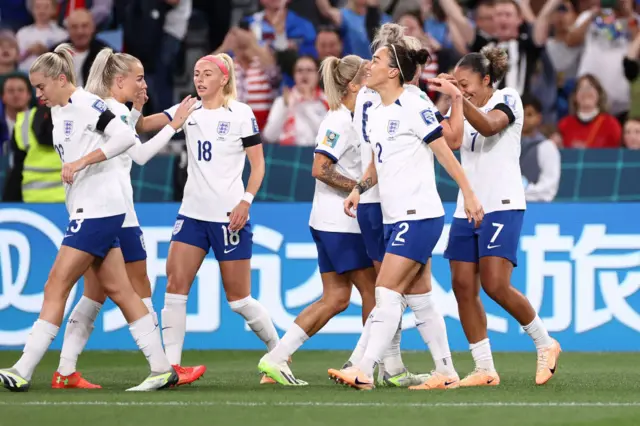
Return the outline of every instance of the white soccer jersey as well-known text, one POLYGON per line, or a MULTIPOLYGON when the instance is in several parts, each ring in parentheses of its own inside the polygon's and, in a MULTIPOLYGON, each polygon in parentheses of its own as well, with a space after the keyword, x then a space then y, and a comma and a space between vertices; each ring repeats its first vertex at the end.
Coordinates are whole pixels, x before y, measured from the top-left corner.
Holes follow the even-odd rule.
MULTIPOLYGON (((522 180, 519 160, 521 149, 521 136, 524 113, 521 99, 517 91, 511 88, 496 90, 484 107, 480 108, 485 113, 498 107, 507 109, 513 113, 514 121, 498 134, 486 138, 479 134, 465 119, 464 128, 464 140, 460 149, 461 155, 461 163, 467 177, 476 195, 483 206, 485 213, 506 210, 526 210, 525 194, 522 180)), ((464 199, 459 191, 456 210, 454 217, 465 218, 464 199)))
MULTIPOLYGON (((214 110, 206 109, 198 101, 197 108, 189 117, 181 129, 185 131, 188 154, 188 175, 181 207, 179 213, 189 218, 211 222, 228 222, 230 213, 242 199, 245 190, 242 177, 246 157, 245 144, 259 144, 258 125, 250 106, 240 102, 231 101, 228 108, 222 107, 214 110)), ((172 119, 179 105, 175 106, 164 112, 172 119)))
MULTIPOLYGON (((358 179, 362 176, 369 166, 371 162, 373 150, 368 136, 366 132, 370 109, 371 107, 380 103, 380 95, 375 91, 363 86, 359 92, 356 99, 353 118, 353 127, 357 134, 360 142, 361 171, 358 175, 358 179)), ((363 204, 380 202, 379 190, 377 186, 362 194, 360 201, 363 204)))
MULTIPOLYGON (((71 163, 99 148, 108 139, 101 133, 115 116, 109 111, 105 102, 94 95, 79 88, 71 95, 68 105, 51 107, 53 126, 53 144, 63 163, 71 163)), ((120 188, 119 180, 115 178, 120 171, 121 160, 116 157, 109 160, 94 164, 75 174, 73 184, 69 185, 65 184, 67 209, 71 220, 115 216, 126 212, 125 198, 120 188)))
MULTIPOLYGON (((120 161, 121 166, 119 170, 119 175, 120 183, 126 203, 126 216, 123 224, 123 228, 130 227, 137 227, 139 224, 134 206, 133 193, 133 189, 131 181, 131 176, 132 160, 128 154, 124 153, 117 157, 120 161)), ((131 118, 131 111, 123 104, 112 98, 109 98, 104 100, 117 119, 121 120, 131 128, 136 134, 135 125, 131 118)), ((140 141, 136 136, 136 143, 141 145, 140 141)))
POLYGON ((374 150, 374 162, 376 166, 384 224, 390 224, 406 220, 418 220, 443 216, 444 210, 436 186, 433 153, 429 148, 428 144, 442 136, 442 130, 431 103, 414 94, 405 90, 396 102, 387 106, 380 104, 371 108, 368 127, 368 135, 374 150))
MULTIPOLYGON (((336 168, 338 172, 347 177, 356 180, 360 174, 361 163, 360 158, 359 136, 352 124, 351 112, 343 105, 339 110, 329 111, 320 126, 316 140, 316 147, 315 152, 328 156, 336 163, 336 168)), ((354 233, 361 233, 357 220, 344 214, 343 204, 347 194, 316 179, 314 196, 309 224, 313 228, 319 231, 354 233)))

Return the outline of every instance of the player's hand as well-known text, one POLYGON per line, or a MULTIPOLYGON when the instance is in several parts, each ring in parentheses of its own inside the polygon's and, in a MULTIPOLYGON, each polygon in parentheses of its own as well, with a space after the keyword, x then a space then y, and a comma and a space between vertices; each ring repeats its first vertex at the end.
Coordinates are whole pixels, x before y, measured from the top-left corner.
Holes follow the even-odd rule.
POLYGON ((140 90, 136 95, 133 102, 133 108, 141 112, 144 106, 148 100, 147 91, 145 90, 140 90))
POLYGON ((87 166, 83 159, 82 159, 69 163, 64 163, 62 169, 61 174, 62 182, 69 184, 73 183, 75 173, 76 173, 82 170, 87 166))
POLYGON ((451 97, 454 97, 461 94, 460 91, 450 80, 437 78, 426 79, 430 89, 441 93, 451 97))
POLYGON ((344 211, 347 216, 354 218, 356 217, 355 212, 359 204, 360 198, 360 194, 358 190, 354 188, 347 198, 344 202, 344 211))
POLYGON ((480 202, 474 193, 464 196, 464 207, 467 218, 470 224, 473 220, 475 223, 475 228, 479 227, 483 219, 484 215, 484 211, 482 206, 480 202))
POLYGON ((249 210, 250 204, 246 201, 242 200, 231 212, 229 217, 230 221, 228 228, 231 232, 236 232, 242 229, 245 225, 248 219, 249 214, 249 210))
POLYGON ((197 98, 193 98, 189 95, 183 99, 175 113, 173 119, 170 124, 176 131, 182 127, 189 116, 195 109, 195 105, 197 101, 197 98))

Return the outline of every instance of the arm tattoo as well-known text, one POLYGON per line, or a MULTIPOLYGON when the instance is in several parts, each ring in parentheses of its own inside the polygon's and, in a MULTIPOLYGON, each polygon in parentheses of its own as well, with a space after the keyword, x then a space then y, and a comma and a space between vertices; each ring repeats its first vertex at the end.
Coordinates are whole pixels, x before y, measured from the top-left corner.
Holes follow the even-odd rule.
POLYGON ((347 192, 351 192, 356 185, 356 181, 353 180, 341 174, 335 169, 335 165, 329 161, 325 161, 321 166, 321 174, 317 178, 324 183, 334 188, 347 192))
POLYGON ((360 194, 364 193, 372 187, 373 187, 373 181, 372 177, 369 177, 363 181, 358 182, 356 186, 360 194))

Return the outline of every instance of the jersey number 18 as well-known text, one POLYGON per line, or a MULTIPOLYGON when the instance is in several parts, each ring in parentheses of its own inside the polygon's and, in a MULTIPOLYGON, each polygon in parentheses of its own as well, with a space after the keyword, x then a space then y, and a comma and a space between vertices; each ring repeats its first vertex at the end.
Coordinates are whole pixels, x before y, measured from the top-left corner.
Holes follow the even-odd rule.
POLYGON ((210 141, 202 141, 198 140, 198 161, 204 161, 208 162, 211 161, 212 157, 212 145, 210 141))

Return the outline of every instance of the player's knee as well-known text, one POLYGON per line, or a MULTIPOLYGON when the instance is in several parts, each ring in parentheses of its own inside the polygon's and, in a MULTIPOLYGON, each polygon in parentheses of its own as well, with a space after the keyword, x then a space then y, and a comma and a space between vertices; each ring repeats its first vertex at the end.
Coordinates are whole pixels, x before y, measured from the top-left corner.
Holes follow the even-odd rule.
POLYGON ((46 302, 53 303, 60 302, 64 303, 68 297, 70 292, 71 287, 67 285, 61 280, 57 280, 55 276, 51 276, 46 283, 44 289, 44 299, 46 302))
POLYGON ((499 303, 507 298, 510 284, 509 281, 497 274, 485 274, 488 276, 483 276, 482 281, 482 285, 484 290, 490 298, 499 303))
POLYGON ((327 297, 323 297, 325 304, 331 308, 333 312, 333 315, 337 315, 347 309, 350 303, 350 294, 342 293, 343 292, 335 294, 329 295, 327 297))
POLYGON ((190 283, 186 275, 176 272, 168 272, 166 292, 173 294, 189 294, 190 283))
POLYGON ((472 280, 460 277, 454 277, 452 280, 452 288, 456 299, 459 303, 463 303, 475 299, 477 295, 476 293, 475 284, 472 280))

